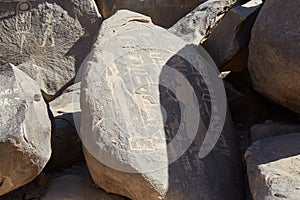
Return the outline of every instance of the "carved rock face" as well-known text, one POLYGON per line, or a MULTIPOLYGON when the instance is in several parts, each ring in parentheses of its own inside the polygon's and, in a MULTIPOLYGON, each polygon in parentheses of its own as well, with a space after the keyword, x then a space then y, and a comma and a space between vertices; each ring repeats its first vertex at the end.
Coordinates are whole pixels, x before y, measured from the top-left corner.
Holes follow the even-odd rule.
POLYGON ((36 82, 12 65, 5 65, 0 67, 0 86, 1 90, 0 95, 0 150, 0 195, 7 193, 33 180, 41 171, 50 158, 51 150, 50 140, 51 130, 51 124, 49 118, 48 118, 47 107, 42 97, 39 87, 36 82))
POLYGON ((74 77, 78 68, 85 57, 88 53, 93 42, 93 38, 100 23, 100 18, 96 11, 93 1, 89 0, 80 1, 76 0, 58 1, 50 1, 53 3, 49 3, 40 0, 24 1, 16 1, 6 0, 0 2, 0 64, 12 63, 16 65, 23 64, 18 67, 38 82, 46 94, 53 95, 74 77))
POLYGON ((191 11, 198 5, 204 2, 206 0, 145 0, 141 1, 133 0, 96 0, 99 7, 99 10, 103 18, 105 19, 113 15, 117 11, 123 9, 129 10, 147 15, 152 19, 153 23, 161 26, 167 28, 171 26, 181 18, 187 14, 191 11))
POLYGON ((218 78, 218 70, 206 52, 200 47, 198 53, 194 48, 164 29, 152 24, 149 18, 139 14, 127 11, 119 11, 114 15, 103 22, 96 45, 83 64, 84 69, 81 92, 81 137, 88 166, 95 183, 109 192, 117 193, 135 200, 140 199, 150 200, 163 198, 175 200, 182 199, 198 200, 203 199, 242 199, 242 194, 234 191, 242 191, 243 185, 237 147, 229 114, 226 118, 226 101, 224 88, 222 80, 218 78))

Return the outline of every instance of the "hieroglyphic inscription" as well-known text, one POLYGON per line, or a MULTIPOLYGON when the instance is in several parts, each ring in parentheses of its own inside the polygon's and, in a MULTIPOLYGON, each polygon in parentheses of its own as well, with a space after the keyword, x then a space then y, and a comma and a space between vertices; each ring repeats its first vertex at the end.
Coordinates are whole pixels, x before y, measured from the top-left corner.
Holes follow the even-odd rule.
POLYGON ((30 13, 32 7, 30 3, 28 2, 21 2, 17 5, 16 12, 16 20, 15 27, 17 36, 19 41, 20 49, 20 54, 23 54, 24 45, 26 41, 28 33, 29 34, 30 34, 31 28, 31 24, 32 16, 31 11, 30 13))
POLYGON ((46 47, 46 43, 48 47, 53 47, 55 46, 55 42, 53 29, 55 24, 55 20, 53 14, 53 10, 47 9, 49 10, 45 9, 42 17, 43 35, 42 42, 40 46, 41 47, 46 47), (49 40, 49 43, 48 42, 49 40))

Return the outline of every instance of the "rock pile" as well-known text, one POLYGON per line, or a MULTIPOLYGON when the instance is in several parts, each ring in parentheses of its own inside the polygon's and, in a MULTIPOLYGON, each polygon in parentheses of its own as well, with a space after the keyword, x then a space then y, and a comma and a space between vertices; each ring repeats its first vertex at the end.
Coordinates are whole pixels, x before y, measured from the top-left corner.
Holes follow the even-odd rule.
POLYGON ((63 199, 120 200, 124 199, 141 200, 265 200, 299 200, 300 194, 300 137, 300 68, 299 64, 300 46, 299 40, 300 2, 296 0, 285 1, 263 0, 86 0, 1 0, 0 5, 0 200, 23 199, 37 199, 50 200, 63 199))

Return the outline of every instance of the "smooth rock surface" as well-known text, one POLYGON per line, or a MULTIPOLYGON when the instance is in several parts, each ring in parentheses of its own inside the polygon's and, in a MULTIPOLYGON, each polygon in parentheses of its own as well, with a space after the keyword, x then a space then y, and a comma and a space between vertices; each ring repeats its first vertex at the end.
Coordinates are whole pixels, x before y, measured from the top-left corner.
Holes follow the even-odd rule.
POLYGON ((39 87, 37 83, 24 73, 11 64, 0 66, 0 111, 0 184, 0 196, 15 189, 33 180, 42 170, 50 158, 51 150, 50 140, 51 134, 51 123, 48 115, 46 103, 44 101, 39 87))
POLYGON ((178 22, 168 29, 170 32, 180 37, 187 42, 191 44, 198 45, 206 40, 208 35, 210 34, 211 28, 212 30, 223 16, 228 12, 229 8, 233 6, 238 0, 208 0, 200 5, 191 12, 181 19, 178 22))
POLYGON ((283 1, 270 0, 266 0, 259 14, 252 30, 251 39, 249 49, 250 51, 249 56, 248 67, 251 77, 254 89, 270 99, 300 114, 300 81, 299 77, 300 71, 300 45, 299 41, 300 33, 299 29, 300 25, 299 15, 300 1, 296 0, 292 0, 287 3, 283 1))
POLYGON ((20 1, 6 0, 0 2, 0 64, 12 63, 19 66, 18 67, 32 78, 37 81, 45 93, 49 95, 49 99, 64 86, 75 77, 75 75, 83 60, 89 52, 94 41, 93 40, 101 22, 100 14, 98 14, 93 0, 74 0, 56 1, 47 2, 42 0, 30 1, 20 1))
POLYGON ((298 200, 300 196, 300 147, 299 143, 300 139, 300 132, 291 134, 274 137, 270 137, 256 142, 249 147, 245 155, 245 158, 247 162, 247 169, 250 187, 253 199, 256 200, 298 200))
POLYGON ((133 0, 96 0, 99 7, 99 10, 104 19, 106 19, 111 16, 117 11, 123 9, 129 10, 149 16, 152 20, 154 24, 167 28, 171 26, 195 8, 206 0, 145 0, 141 1, 133 0))
MULTIPOLYGON (((262 0, 253 0, 245 4, 233 7, 228 12, 213 30, 207 39, 203 44, 204 47, 212 57, 216 64, 219 68, 224 65, 240 52, 243 48, 247 48, 248 44, 250 40, 251 29, 258 13, 258 11, 262 4, 262 0)), ((247 58, 245 62, 247 64, 247 58)), ((241 67, 248 66, 245 65, 241 67)))
POLYGON ((84 69, 81 94, 81 105, 82 111, 80 135, 84 146, 85 157, 93 179, 97 185, 109 192, 117 193, 135 200, 146 199, 144 200, 165 199, 175 200, 184 199, 195 200, 214 199, 243 199, 243 183, 239 156, 236 140, 229 113, 226 109, 226 98, 222 80, 218 77, 219 73, 215 65, 204 49, 200 47, 197 52, 193 47, 164 29, 152 24, 150 18, 139 14, 122 10, 103 22, 96 45, 83 64, 84 69))

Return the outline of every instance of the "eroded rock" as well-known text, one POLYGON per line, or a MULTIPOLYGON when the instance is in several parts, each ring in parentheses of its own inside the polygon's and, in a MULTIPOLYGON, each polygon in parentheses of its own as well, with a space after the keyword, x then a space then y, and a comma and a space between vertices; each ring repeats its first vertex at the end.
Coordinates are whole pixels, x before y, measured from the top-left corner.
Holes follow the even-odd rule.
POLYGON ((49 99, 64 86, 75 77, 75 75, 83 60, 89 52, 93 43, 93 39, 99 27, 101 20, 92 0, 85 0, 81 1, 77 0, 55 1, 47 2, 41 0, 31 1, 20 1, 6 0, 0 2, 0 64, 13 63, 32 78, 37 81, 46 94, 49 99))
POLYGON ((46 103, 44 101, 39 87, 37 83, 24 73, 11 64, 0 66, 0 110, 1 108, 0 120, 0 196, 15 189, 33 180, 42 170, 50 158, 51 150, 50 140, 51 132, 51 123, 48 115, 46 103))
POLYGON ((253 199, 258 200, 266 199, 279 200, 287 199, 291 200, 295 200, 299 199, 300 193, 300 147, 299 143, 300 137, 299 133, 266 138, 256 142, 249 147, 245 155, 245 158, 247 162, 247 169, 250 187, 253 199))
POLYGON ((198 52, 190 45, 166 30, 152 24, 150 18, 139 14, 123 10, 118 12, 103 23, 96 44, 83 65, 84 69, 81 94, 81 105, 82 111, 80 135, 84 146, 85 157, 93 179, 97 185, 109 192, 117 193, 135 200, 143 199, 147 200, 162 199, 178 200, 183 199, 197 200, 206 199, 241 199, 243 195, 243 184, 236 140, 229 114, 226 109, 226 101, 224 88, 222 80, 218 77, 219 73, 215 65, 204 49, 200 47, 198 52))
POLYGON ((237 1, 238 0, 208 0, 200 5, 191 12, 181 19, 175 24, 171 27, 169 29, 170 32, 180 37, 187 42, 191 44, 198 45, 206 40, 208 35, 209 35, 212 28, 216 26, 219 21, 237 1))
MULTIPOLYGON (((206 49, 213 59, 218 67, 220 68, 226 64, 235 57, 241 51, 247 48, 250 40, 251 29, 258 13, 259 9, 262 4, 262 0, 253 0, 242 5, 236 6, 229 10, 228 12, 211 33, 208 38, 203 44, 204 48, 206 49)), ((247 68, 247 60, 248 56, 243 55, 249 51, 245 50, 244 54, 241 52, 242 63, 236 63, 240 65, 232 69, 240 67, 240 71, 247 68)), ((228 66, 225 70, 231 70, 228 66)))

